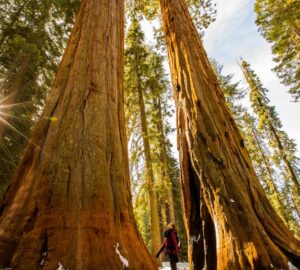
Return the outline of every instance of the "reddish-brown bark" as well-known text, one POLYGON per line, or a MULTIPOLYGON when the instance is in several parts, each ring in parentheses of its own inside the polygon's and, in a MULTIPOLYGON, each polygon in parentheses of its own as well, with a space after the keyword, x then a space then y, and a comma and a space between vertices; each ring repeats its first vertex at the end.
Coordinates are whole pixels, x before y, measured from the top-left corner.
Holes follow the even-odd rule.
POLYGON ((67 48, 60 66, 43 114, 32 135, 32 142, 28 145, 23 158, 2 204, 0 220, 0 267, 11 267, 15 269, 56 269, 59 262, 67 269, 123 269, 122 263, 116 251, 116 246, 129 263, 128 269, 156 269, 155 265, 144 245, 135 225, 131 203, 126 137, 125 133, 122 91, 123 77, 123 28, 123 0, 83 0, 81 8, 67 48))
POLYGON ((190 239, 190 261, 191 269, 288 269, 288 260, 292 261, 296 266, 300 267, 300 244, 273 210, 256 176, 248 154, 244 146, 244 142, 234 121, 225 104, 225 100, 201 43, 199 36, 193 24, 184 0, 160 0, 163 19, 164 30, 166 38, 177 112, 178 144, 180 153, 181 175, 187 229, 190 239))

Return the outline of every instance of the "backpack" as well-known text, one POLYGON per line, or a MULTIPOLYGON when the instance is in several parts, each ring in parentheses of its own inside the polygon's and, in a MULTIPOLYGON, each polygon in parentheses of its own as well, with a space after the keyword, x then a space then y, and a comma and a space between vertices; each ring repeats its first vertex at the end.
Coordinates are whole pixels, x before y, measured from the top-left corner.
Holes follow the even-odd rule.
POLYGON ((179 249, 181 246, 181 244, 179 236, 176 230, 174 229, 170 229, 168 230, 164 233, 164 237, 168 238, 167 239, 168 245, 170 247, 172 247, 173 243, 172 244, 171 233, 173 232, 175 233, 177 245, 179 249))

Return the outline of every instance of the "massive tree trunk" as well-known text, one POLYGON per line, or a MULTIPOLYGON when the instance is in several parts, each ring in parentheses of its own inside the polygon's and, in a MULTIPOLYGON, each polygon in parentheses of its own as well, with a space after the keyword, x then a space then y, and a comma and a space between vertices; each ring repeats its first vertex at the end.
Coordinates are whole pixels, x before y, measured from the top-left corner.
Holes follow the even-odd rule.
MULTIPOLYGON (((150 214, 151 230, 151 234, 152 254, 155 255, 161 247, 161 241, 159 220, 157 200, 157 193, 155 187, 155 182, 153 170, 151 154, 149 138, 147 121, 146 116, 145 106, 143 94, 140 83, 138 82, 137 86, 140 114, 142 129, 142 133, 144 150, 144 154, 146 166, 146 172, 147 184, 149 196, 150 214)), ((138 75, 138 79, 142 76, 138 75)), ((159 259, 157 263, 160 263, 159 259)))
POLYGON ((178 144, 180 153, 181 177, 183 191, 186 222, 190 240, 190 257, 191 269, 245 269, 288 269, 288 260, 292 261, 296 266, 300 267, 300 244, 277 215, 271 206, 256 176, 239 131, 225 104, 225 100, 201 43, 200 39, 189 15, 186 5, 183 0, 160 0, 163 17, 164 32, 166 37, 177 111, 178 144))
POLYGON ((155 265, 145 247, 135 225, 131 202, 127 149, 125 130, 122 91, 124 62, 123 57, 123 0, 83 0, 81 8, 72 35, 60 66, 49 98, 41 118, 37 125, 10 187, 1 206, 0 229, 0 267, 11 267, 15 269, 56 269, 59 263, 67 269, 121 269, 122 267, 130 269, 155 269, 155 265), (50 116, 54 121, 48 121, 50 116))

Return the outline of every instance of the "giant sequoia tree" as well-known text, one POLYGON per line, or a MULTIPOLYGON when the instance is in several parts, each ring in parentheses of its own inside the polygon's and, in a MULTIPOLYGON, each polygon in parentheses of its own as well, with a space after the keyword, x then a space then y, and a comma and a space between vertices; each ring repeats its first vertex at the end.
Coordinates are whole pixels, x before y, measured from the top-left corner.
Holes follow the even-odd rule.
POLYGON ((210 65, 196 30, 189 15, 187 7, 183 0, 160 0, 166 39, 177 111, 178 144, 180 153, 181 173, 186 220, 190 241, 190 260, 192 269, 201 269, 205 267, 212 269, 288 269, 288 260, 292 261, 295 265, 300 266, 300 244, 277 215, 271 206, 256 176, 248 154, 244 146, 244 142, 233 119, 226 106, 224 97, 220 89, 215 75, 210 65))
POLYGON ((15 269, 56 269, 59 263, 68 269, 119 269, 129 264, 129 269, 154 269, 155 267, 136 229, 131 204, 122 94, 123 72, 123 1, 83 0, 73 32, 52 88, 45 110, 32 135, 32 141, 28 146, 11 185, 1 206, 0 227, 0 267, 11 267, 15 269), (58 120, 53 122, 48 121, 49 116, 58 120))

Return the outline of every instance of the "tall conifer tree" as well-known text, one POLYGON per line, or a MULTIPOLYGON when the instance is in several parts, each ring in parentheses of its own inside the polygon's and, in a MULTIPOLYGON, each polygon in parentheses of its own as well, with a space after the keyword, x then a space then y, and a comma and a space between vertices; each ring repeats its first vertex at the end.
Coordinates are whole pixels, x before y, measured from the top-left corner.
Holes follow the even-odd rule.
POLYGON ((149 195, 150 222, 151 224, 151 241, 152 253, 154 256, 161 246, 161 237, 159 221, 157 197, 156 186, 153 167, 153 158, 151 154, 150 142, 149 123, 147 119, 146 104, 146 82, 147 64, 146 64, 148 53, 144 43, 144 35, 141 30, 140 25, 137 19, 133 17, 127 36, 126 41, 127 46, 126 51, 126 66, 125 89, 127 98, 128 110, 130 110, 130 105, 136 106, 139 114, 138 118, 139 122, 138 128, 140 129, 141 138, 143 143, 142 150, 145 163, 145 176, 147 183, 147 188, 149 195))
POLYGON ((298 235, 299 235, 299 226, 297 221, 299 217, 297 214, 297 208, 295 208, 295 204, 289 202, 291 198, 289 194, 284 193, 284 190, 288 188, 288 185, 282 181, 282 176, 277 172, 280 172, 280 167, 276 166, 270 157, 271 157, 271 152, 264 140, 265 136, 257 130, 257 120, 247 112, 247 108, 240 104, 240 101, 245 97, 246 91, 239 86, 239 83, 232 83, 233 74, 225 75, 222 74, 222 66, 215 61, 212 61, 221 88, 224 94, 227 104, 233 115, 241 131, 245 141, 245 145, 249 152, 250 156, 252 162, 258 177, 263 187, 266 192, 267 196, 273 207, 283 220, 285 221, 286 225, 298 235), (280 190, 279 186, 284 186, 280 190))
POLYGON ((241 67, 244 74, 245 78, 249 85, 250 91, 250 99, 252 107, 259 120, 258 125, 258 130, 263 134, 264 134, 272 150, 273 150, 272 157, 273 162, 278 166, 283 166, 288 173, 285 176, 287 182, 292 180, 293 186, 293 197, 297 208, 300 204, 300 194, 299 171, 300 166, 299 159, 296 155, 296 145, 294 141, 288 137, 287 133, 282 130, 282 125, 274 106, 271 106, 267 94, 268 90, 264 88, 260 80, 247 62, 243 60, 241 63, 241 67))
POLYGON ((255 9, 257 16, 256 22, 259 27, 260 31, 267 41, 272 42, 272 51, 277 65, 274 70, 285 85, 290 86, 290 93, 294 96, 297 101, 300 97, 300 2, 297 0, 281 0, 277 1, 271 0, 256 0, 255 5, 255 9))
POLYGON ((280 168, 273 163, 271 158, 272 154, 264 140, 265 136, 257 130, 257 122, 253 116, 246 112, 244 112, 242 116, 243 132, 246 146, 249 151, 250 156, 259 178, 273 207, 292 231, 299 236, 300 230, 298 222, 300 217, 297 211, 297 207, 294 203, 290 204, 290 194, 286 194, 284 190, 289 188, 289 183, 282 181, 282 177, 280 174, 280 168), (282 189, 278 189, 280 185, 282 189))

